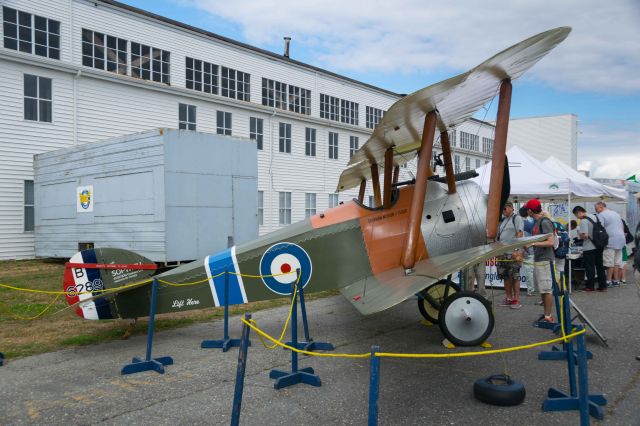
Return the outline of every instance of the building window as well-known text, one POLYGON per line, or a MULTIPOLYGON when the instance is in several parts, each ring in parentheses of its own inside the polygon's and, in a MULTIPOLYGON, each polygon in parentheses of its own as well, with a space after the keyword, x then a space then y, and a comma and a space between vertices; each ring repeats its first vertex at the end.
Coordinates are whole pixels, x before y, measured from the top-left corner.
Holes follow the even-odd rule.
POLYGON ((454 155, 454 173, 458 173, 461 171, 460 166, 460 156, 458 155, 454 155))
POLYGON ((449 140, 451 148, 456 146, 456 130, 451 130, 448 134, 449 136, 449 140))
POLYGON ((383 111, 374 107, 366 106, 366 127, 370 129, 374 129, 380 121, 383 115, 383 111))
POLYGON ((359 104, 354 102, 353 102, 342 99, 341 101, 341 105, 340 122, 358 126, 359 122, 358 114, 359 104))
POLYGON ((28 74, 24 74, 24 120, 46 122, 52 122, 52 79, 28 74))
POLYGON ((475 151, 479 151, 479 136, 464 132, 460 131, 460 147, 463 149, 471 150, 475 151))
POLYGON ((481 161, 480 159, 476 159, 475 162, 475 168, 477 169, 481 167, 481 161))
POLYGON ((82 61, 83 65, 124 75, 127 73, 127 40, 100 33, 85 29, 82 29, 82 61))
POLYGON ((211 94, 218 94, 218 66, 207 62, 187 57, 186 60, 186 88, 211 94))
POLYGON ((483 152, 489 154, 491 154, 493 151, 494 140, 490 138, 483 137, 482 139, 483 145, 483 152))
POLYGON ((257 215, 258 225, 264 225, 264 191, 258 191, 257 208, 257 215))
POLYGON ((283 225, 287 225, 291 223, 291 192, 279 192, 279 224, 283 225))
POLYGON ((217 130, 217 134, 232 135, 232 114, 229 112, 217 111, 217 124, 216 122, 217 130))
POLYGON ((170 63, 170 52, 164 50, 133 42, 131 42, 131 76, 145 80, 150 80, 167 84, 170 84, 170 73, 169 69, 170 63))
POLYGON ((287 153, 291 153, 291 124, 281 122, 279 125, 279 152, 287 153))
POLYGON ((340 121, 340 99, 329 95, 320 94, 320 117, 335 121, 340 121))
POLYGON ((268 106, 303 114, 307 115, 311 115, 311 91, 306 89, 276 81, 270 79, 262 78, 262 104, 268 106))
POLYGON ((465 159, 465 171, 470 171, 471 169, 471 158, 467 157, 465 159))
POLYGON ((27 53, 35 53, 36 55, 55 59, 60 59, 60 22, 50 19, 20 11, 4 6, 3 9, 3 22, 4 44, 5 48, 27 53))
POLYGON ((305 193, 305 218, 308 218, 316 214, 316 194, 314 193, 305 193))
POLYGON ((328 143, 328 155, 330 159, 338 159, 338 141, 339 137, 338 133, 334 132, 329 132, 328 137, 329 142, 328 143))
POLYGON ((350 146, 349 150, 350 156, 349 158, 353 157, 358 150, 359 148, 359 138, 355 136, 350 136, 350 146))
POLYGON ((316 155, 316 129, 312 128, 305 128, 305 155, 315 157, 316 155))
POLYGON ((374 208, 376 207, 375 203, 374 196, 370 195, 368 197, 368 204, 370 208, 374 208))
POLYGON ((34 221, 35 223, 34 214, 34 180, 25 180, 24 183, 24 232, 30 232, 34 231, 34 221))
POLYGON ((339 195, 338 193, 334 193, 332 194, 328 194, 328 204, 329 208, 332 208, 338 206, 339 202, 339 195))
POLYGON ((179 106, 179 129, 192 130, 196 131, 196 106, 180 103, 179 106))
POLYGON ((250 101, 250 74, 222 66, 221 69, 221 95, 229 98, 246 101, 250 101))
POLYGON ((485 165, 489 163, 489 160, 485 160, 485 165))
POLYGON ((249 135, 250 139, 256 140, 257 149, 262 150, 263 148, 263 119, 254 117, 250 117, 250 131, 249 135))

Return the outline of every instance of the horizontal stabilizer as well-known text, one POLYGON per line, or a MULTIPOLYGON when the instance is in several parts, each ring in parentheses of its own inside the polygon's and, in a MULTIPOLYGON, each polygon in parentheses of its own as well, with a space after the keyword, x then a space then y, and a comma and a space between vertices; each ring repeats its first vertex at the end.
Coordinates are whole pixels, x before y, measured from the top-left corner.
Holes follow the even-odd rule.
POLYGON ((476 264, 505 253, 509 253, 516 249, 538 241, 543 241, 548 238, 550 234, 545 234, 532 237, 521 238, 511 243, 497 242, 427 259, 416 263, 413 273, 406 275, 402 267, 392 269, 356 282, 341 289, 342 294, 363 314, 367 315, 383 311, 400 303, 418 293, 430 285, 457 271, 466 269, 476 264))

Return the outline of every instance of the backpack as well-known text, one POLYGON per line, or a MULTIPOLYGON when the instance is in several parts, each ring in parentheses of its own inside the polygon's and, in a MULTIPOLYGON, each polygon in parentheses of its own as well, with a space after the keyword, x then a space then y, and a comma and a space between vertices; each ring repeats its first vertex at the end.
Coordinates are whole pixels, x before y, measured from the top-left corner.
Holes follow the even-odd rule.
POLYGON ((608 245, 609 237, 604 227, 600 221, 596 214, 596 223, 590 217, 586 216, 585 217, 593 226, 592 232, 593 236, 589 237, 596 249, 604 249, 608 245))
MULTIPOLYGON (((535 223, 532 231, 532 235, 539 235, 542 231, 541 227, 542 223, 545 219, 551 222, 553 231, 554 242, 553 246, 554 252, 559 248, 560 244, 560 240, 555 224, 552 220, 547 217, 543 216, 541 220, 540 219, 540 224, 539 228, 535 223)), ((566 252, 565 255, 566 257, 566 252)))
POLYGON ((565 227, 561 224, 557 222, 553 222, 554 226, 554 230, 557 236, 558 246, 554 250, 555 256, 558 258, 565 258, 569 252, 570 246, 570 236, 565 227))
POLYGON ((634 238, 629 229, 625 221, 623 220, 622 220, 624 231, 626 244, 629 244, 633 242, 634 240, 634 238))

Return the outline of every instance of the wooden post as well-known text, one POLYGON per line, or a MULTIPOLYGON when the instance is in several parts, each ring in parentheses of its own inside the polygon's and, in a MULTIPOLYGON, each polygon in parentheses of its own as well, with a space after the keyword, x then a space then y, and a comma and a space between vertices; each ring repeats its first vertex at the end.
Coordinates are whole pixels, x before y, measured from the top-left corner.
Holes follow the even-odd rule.
POLYGON ((359 190, 358 201, 361 203, 363 203, 365 194, 366 186, 366 181, 364 178, 361 182, 359 190))
POLYGON ((399 180, 399 176, 400 166, 395 165, 393 172, 393 184, 397 184, 399 180))
POLYGON ((453 194, 456 193, 456 186, 451 151, 450 146, 450 142, 448 137, 448 133, 449 132, 445 131, 440 134, 441 145, 444 161, 445 172, 447 180, 448 190, 449 194, 453 194))
POLYGON ((489 242, 496 240, 498 229, 498 224, 502 207, 500 204, 503 182, 507 139, 508 127, 509 122, 512 87, 510 79, 506 79, 502 81, 500 88, 498 107, 495 131, 495 136, 494 147, 492 155, 492 163, 488 198, 486 222, 486 235, 489 242))
POLYGON ((411 202, 409 214, 407 238, 402 258, 402 265, 407 271, 412 269, 415 263, 415 256, 420 233, 420 227, 423 211, 428 181, 427 179, 431 160, 437 117, 435 112, 431 111, 426 115, 424 125, 416 175, 416 181, 411 202))
POLYGON ((381 207, 382 203, 378 169, 378 165, 375 163, 371 165, 371 174, 374 197, 375 207, 381 207))
POLYGON ((386 209, 391 206, 391 200, 392 186, 391 186, 393 174, 392 172, 393 166, 393 148, 388 148, 385 152, 384 180, 383 206, 386 209))

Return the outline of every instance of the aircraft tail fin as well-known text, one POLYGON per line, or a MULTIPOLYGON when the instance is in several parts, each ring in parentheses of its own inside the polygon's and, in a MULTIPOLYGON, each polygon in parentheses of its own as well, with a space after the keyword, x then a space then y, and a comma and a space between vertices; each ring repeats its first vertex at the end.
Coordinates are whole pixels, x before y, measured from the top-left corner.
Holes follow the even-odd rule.
POLYGON ((157 268, 154 262, 138 254, 124 249, 106 248, 98 248, 81 251, 72 256, 66 266, 63 281, 63 288, 66 293, 65 297, 70 305, 77 305, 76 313, 83 318, 96 320, 117 318, 118 314, 114 300, 115 294, 144 286, 149 284, 149 278, 155 274, 157 268), (116 293, 113 289, 123 288, 116 293))

